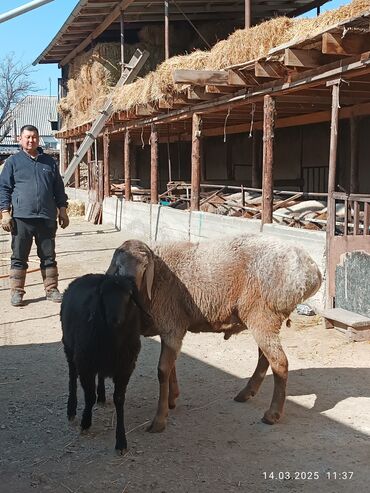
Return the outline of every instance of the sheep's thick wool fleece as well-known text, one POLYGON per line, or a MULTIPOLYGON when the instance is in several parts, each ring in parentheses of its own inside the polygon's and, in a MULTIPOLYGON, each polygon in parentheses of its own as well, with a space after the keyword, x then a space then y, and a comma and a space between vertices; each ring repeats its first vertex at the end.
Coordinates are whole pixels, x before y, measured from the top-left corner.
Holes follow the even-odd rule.
POLYGON ((243 307, 257 305, 268 308, 271 312, 288 315, 294 310, 295 306, 311 296, 319 289, 321 282, 321 275, 317 266, 310 256, 302 249, 261 235, 245 235, 237 237, 206 241, 199 243, 177 242, 153 245, 153 252, 162 259, 181 282, 203 314, 211 322, 224 321, 236 307, 240 312, 243 307))

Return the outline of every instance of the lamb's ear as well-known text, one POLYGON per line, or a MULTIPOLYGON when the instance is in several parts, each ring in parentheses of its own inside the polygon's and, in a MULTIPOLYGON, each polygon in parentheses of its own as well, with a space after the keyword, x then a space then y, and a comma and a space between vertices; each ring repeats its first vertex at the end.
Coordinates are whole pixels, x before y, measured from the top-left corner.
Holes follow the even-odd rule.
POLYGON ((152 258, 149 261, 148 265, 145 272, 145 279, 148 297, 150 301, 152 298, 152 289, 154 277, 154 262, 152 258))

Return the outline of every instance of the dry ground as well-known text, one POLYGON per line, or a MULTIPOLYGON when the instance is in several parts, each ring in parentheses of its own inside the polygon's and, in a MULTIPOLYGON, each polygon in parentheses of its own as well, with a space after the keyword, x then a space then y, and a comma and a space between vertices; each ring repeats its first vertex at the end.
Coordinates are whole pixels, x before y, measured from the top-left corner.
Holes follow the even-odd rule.
MULTIPOLYGON (((178 364, 178 373, 181 391, 177 409, 171 412, 166 431, 161 434, 149 434, 144 429, 155 412, 157 393, 156 366, 159 350, 158 338, 145 340, 127 395, 126 424, 130 451, 124 456, 117 457, 114 452, 114 410, 110 391, 108 405, 94 410, 93 425, 88 435, 80 435, 78 426, 69 426, 66 419, 67 371, 60 339, 59 306, 45 301, 39 271, 27 276, 27 306, 15 309, 9 305, 8 279, 0 279, 0 492, 5 493, 53 492, 58 493, 116 492, 190 492, 194 493, 241 492, 367 492, 369 476, 370 343, 348 343, 342 334, 324 329, 317 317, 294 316, 292 328, 282 328, 282 338, 290 363, 286 413, 281 423, 272 427, 261 423, 260 419, 269 404, 272 393, 272 377, 269 373, 259 394, 251 402, 240 404, 232 399, 252 373, 256 364, 257 348, 250 334, 245 333, 225 341, 215 334, 187 335, 178 364), (341 472, 353 473, 351 479, 342 479, 341 472), (292 479, 279 479, 279 474, 290 473, 292 479), (275 479, 264 478, 273 472, 275 479)), ((113 251, 128 235, 106 226, 96 226, 75 219, 68 230, 58 232, 57 243, 61 289, 65 288, 74 277, 89 272, 105 272, 113 251)), ((0 276, 6 274, 9 251, 8 235, 0 234, 0 276)), ((83 405, 79 395, 79 415, 83 405)), ((36 262, 31 262, 30 268, 38 267, 36 262)))

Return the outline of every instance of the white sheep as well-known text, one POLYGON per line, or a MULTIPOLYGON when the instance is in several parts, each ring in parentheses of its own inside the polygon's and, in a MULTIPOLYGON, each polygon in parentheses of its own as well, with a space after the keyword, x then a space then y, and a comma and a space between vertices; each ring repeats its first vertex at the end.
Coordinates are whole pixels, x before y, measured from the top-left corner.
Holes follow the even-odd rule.
POLYGON ((161 335, 161 353, 158 366, 158 375, 160 387, 158 410, 148 430, 157 433, 165 428, 169 408, 174 408, 179 394, 175 365, 186 332, 223 332, 226 339, 233 334, 249 329, 253 335, 259 347, 259 357, 256 369, 245 388, 235 397, 236 401, 243 402, 256 394, 270 365, 274 376, 274 391, 270 408, 264 413, 263 422, 274 425, 280 418, 283 411, 288 370, 288 362, 280 342, 279 333, 282 322, 287 319, 296 306, 316 293, 321 283, 321 274, 316 264, 304 250, 260 235, 244 235, 233 238, 205 241, 200 243, 174 242, 154 245, 152 249, 139 240, 126 240, 115 252, 107 274, 135 276, 138 287, 154 320, 155 330, 142 335, 161 335))

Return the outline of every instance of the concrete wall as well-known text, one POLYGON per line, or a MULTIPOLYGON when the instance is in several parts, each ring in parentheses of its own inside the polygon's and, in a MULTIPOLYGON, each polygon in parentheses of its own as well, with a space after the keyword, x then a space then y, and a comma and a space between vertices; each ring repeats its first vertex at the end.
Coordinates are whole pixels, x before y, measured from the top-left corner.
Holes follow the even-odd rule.
MULTIPOLYGON (((121 230, 145 241, 172 241, 176 240, 197 241, 241 234, 252 234, 259 233, 261 224, 259 220, 250 220, 202 212, 181 211, 164 206, 133 202, 126 202, 116 197, 105 198, 103 205, 103 223, 112 225, 121 230)), ((325 233, 291 228, 274 224, 265 226, 262 233, 279 238, 288 244, 294 244, 304 248, 317 263, 324 274, 325 270, 325 233)), ((324 284, 319 292, 310 302, 315 306, 324 307, 324 284)))

